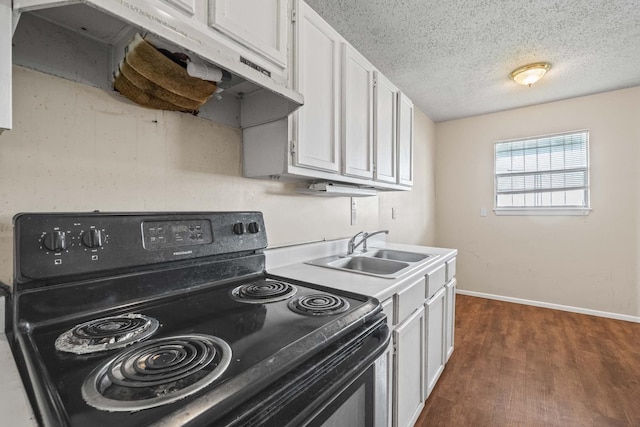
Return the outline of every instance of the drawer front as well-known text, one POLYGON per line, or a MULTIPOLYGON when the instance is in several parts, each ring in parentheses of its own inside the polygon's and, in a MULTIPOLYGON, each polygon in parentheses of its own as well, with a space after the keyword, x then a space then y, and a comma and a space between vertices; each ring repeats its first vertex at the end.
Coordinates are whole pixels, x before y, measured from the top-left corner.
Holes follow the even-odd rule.
POLYGON ((446 282, 450 281, 455 277, 456 273, 456 259, 454 256, 454 258, 446 262, 446 282))
POLYGON ((383 313, 385 313, 387 317, 387 323, 389 327, 390 328, 396 324, 394 314, 394 309, 393 298, 391 297, 381 303, 383 313))
POLYGON ((427 287, 427 291, 425 295, 426 298, 430 298, 432 296, 441 288, 445 285, 446 269, 446 265, 442 264, 441 266, 426 275, 427 287))
POLYGON ((417 309, 423 305, 425 292, 425 278, 422 277, 395 295, 396 299, 396 304, 395 308, 396 316, 396 323, 401 323, 403 320, 417 309))

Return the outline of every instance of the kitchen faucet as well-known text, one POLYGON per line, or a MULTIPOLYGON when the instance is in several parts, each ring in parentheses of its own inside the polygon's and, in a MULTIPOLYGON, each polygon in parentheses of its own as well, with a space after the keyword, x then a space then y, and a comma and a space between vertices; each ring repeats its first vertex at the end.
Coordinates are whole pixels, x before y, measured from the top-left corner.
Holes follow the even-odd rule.
POLYGON ((381 230, 371 233, 363 232, 361 231, 357 233, 349 240, 348 244, 348 248, 347 255, 352 255, 355 251, 358 246, 363 245, 362 252, 367 252, 367 243, 366 243, 369 238, 382 233, 388 234, 390 230, 381 230), (356 244, 355 241, 359 235, 362 234, 362 238, 359 243, 356 244))

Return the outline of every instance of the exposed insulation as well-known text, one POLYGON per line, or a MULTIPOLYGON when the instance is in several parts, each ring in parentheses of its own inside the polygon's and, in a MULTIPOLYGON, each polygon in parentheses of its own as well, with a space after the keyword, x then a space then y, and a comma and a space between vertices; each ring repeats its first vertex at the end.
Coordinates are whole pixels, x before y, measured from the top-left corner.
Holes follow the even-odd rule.
POLYGON ((136 35, 134 39, 128 46, 124 61, 120 65, 114 81, 114 88, 128 98, 140 105, 150 108, 166 110, 190 112, 195 113, 208 99, 215 91, 217 87, 214 83, 190 76, 184 68, 167 57, 152 45, 144 40, 140 35, 136 35))

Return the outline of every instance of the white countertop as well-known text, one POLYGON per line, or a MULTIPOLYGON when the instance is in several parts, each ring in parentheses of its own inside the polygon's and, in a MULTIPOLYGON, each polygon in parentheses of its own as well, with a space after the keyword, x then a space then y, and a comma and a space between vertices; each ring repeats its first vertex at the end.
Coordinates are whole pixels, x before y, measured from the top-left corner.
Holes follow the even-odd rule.
POLYGON ((417 253, 437 255, 414 264, 404 273, 396 279, 383 278, 306 264, 303 262, 322 257, 346 253, 347 239, 329 242, 321 242, 265 250, 267 271, 271 274, 312 283, 374 297, 382 302, 413 281, 418 273, 423 274, 432 267, 438 266, 457 255, 457 250, 451 249, 420 246, 390 243, 386 243, 383 239, 369 241, 369 250, 384 248, 417 253))

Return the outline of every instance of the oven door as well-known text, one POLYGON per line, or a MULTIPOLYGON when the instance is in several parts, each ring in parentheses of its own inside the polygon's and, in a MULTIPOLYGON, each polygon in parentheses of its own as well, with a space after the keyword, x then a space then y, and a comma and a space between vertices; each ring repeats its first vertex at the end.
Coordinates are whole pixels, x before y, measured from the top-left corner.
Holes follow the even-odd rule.
POLYGON ((385 315, 380 313, 365 324, 329 346, 324 350, 281 378, 278 382, 223 417, 208 425, 223 426, 271 426, 275 427, 322 426, 386 426, 388 418, 387 397, 387 349, 390 337, 385 315))
POLYGON ((388 354, 386 353, 381 356, 350 384, 346 386, 339 394, 332 399, 316 414, 304 424, 312 427, 342 427, 346 426, 353 427, 382 427, 387 425, 388 415, 388 387, 387 380, 388 354))

